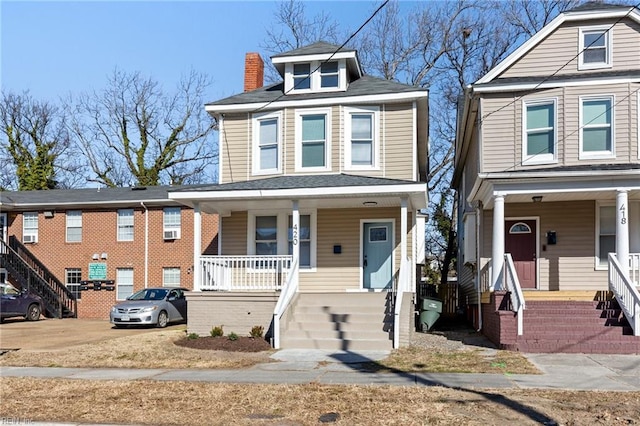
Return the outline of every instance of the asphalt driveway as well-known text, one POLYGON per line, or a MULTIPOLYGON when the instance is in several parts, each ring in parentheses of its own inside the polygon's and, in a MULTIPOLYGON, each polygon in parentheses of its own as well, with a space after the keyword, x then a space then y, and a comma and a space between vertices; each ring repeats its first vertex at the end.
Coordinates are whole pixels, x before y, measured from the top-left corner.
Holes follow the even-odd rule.
MULTIPOLYGON (((103 341, 120 337, 145 333, 157 332, 161 329, 153 328, 136 328, 116 329, 106 320, 93 320, 69 318, 70 319, 41 319, 40 321, 30 322, 19 319, 6 319, 4 323, 0 324, 0 350, 16 349, 31 350, 55 350, 86 343, 103 341)), ((174 325, 169 328, 177 328, 184 327, 184 325, 174 325)))

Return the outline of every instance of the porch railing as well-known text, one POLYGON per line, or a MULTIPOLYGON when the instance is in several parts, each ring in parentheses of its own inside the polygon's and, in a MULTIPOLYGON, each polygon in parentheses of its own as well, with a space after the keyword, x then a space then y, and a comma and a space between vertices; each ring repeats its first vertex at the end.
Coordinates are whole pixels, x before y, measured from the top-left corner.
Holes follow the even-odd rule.
POLYGON ((640 253, 629 253, 629 275, 632 283, 634 283, 636 287, 640 286, 640 253))
POLYGON ((394 286, 395 299, 394 304, 394 322, 393 347, 397 349, 400 344, 400 324, 402 323, 401 312, 404 292, 409 291, 410 287, 409 280, 410 274, 409 274, 411 262, 409 258, 402 260, 397 280, 394 286))
POLYGON ((206 291, 280 291, 291 275, 291 266, 292 256, 200 256, 201 280, 199 289, 206 291))
POLYGON ((281 292, 275 307, 273 315, 273 345, 274 349, 280 349, 280 320, 281 318, 287 310, 291 301, 298 290, 299 285, 298 276, 298 262, 296 261, 291 266, 288 279, 281 292))
POLYGON ((614 294, 624 314, 632 328, 635 336, 640 336, 640 294, 631 280, 623 271, 617 258, 614 253, 609 253, 609 288, 614 294))
POLYGON ((524 298, 521 286, 519 282, 511 254, 507 252, 504 256, 504 277, 506 288, 510 293, 511 304, 513 312, 517 312, 517 331, 518 335, 523 335, 523 311, 526 307, 524 298))

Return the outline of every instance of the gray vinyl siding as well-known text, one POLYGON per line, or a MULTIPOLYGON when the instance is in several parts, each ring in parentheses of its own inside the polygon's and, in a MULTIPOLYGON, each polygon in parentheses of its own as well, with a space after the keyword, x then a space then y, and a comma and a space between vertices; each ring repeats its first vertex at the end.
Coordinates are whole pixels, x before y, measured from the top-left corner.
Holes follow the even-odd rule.
MULTIPOLYGON (((535 206, 531 203, 521 204, 505 204, 505 218, 530 217, 539 217, 539 229, 540 247, 538 247, 539 289, 551 291, 582 290, 607 290, 607 271, 595 269, 595 248, 596 240, 595 231, 596 205, 594 201, 577 201, 575 202, 544 202, 535 206), (549 229, 557 232, 557 245, 546 245, 546 233, 549 229)), ((491 250, 493 211, 484 211, 482 253, 483 258, 491 258, 491 250)))
POLYGON ((462 266, 459 272, 458 280, 459 290, 459 305, 462 306, 476 305, 478 302, 478 292, 476 288, 474 283, 475 275, 471 268, 464 266, 462 266))
MULTIPOLYGON (((574 74, 578 72, 586 74, 603 71, 602 69, 588 70, 578 70, 579 34, 580 27, 589 27, 603 25, 612 25, 616 20, 600 20, 602 21, 579 22, 565 23, 536 46, 500 75, 500 78, 541 76, 574 74), (567 64, 572 57, 573 59, 567 64)), ((615 25, 612 32, 613 52, 612 60, 613 64, 612 71, 636 70, 640 68, 640 24, 627 19, 615 25)))
POLYGON ((220 153, 220 162, 222 170, 222 174, 220 177, 220 183, 225 183, 242 181, 246 180, 249 174, 251 153, 250 148, 250 135, 248 131, 248 114, 226 114, 224 119, 223 130, 219 135, 220 153))

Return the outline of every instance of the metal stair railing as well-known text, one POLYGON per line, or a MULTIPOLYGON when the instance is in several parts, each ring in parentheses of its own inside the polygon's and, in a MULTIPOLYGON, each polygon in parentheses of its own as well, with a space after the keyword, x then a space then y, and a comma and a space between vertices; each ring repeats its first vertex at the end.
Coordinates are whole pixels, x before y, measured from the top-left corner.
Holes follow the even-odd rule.
POLYGON ((5 260, 2 265, 8 270, 9 274, 19 281, 22 286, 41 297, 45 305, 45 311, 50 316, 59 318, 68 317, 77 317, 77 300, 71 291, 58 279, 23 245, 19 242, 15 236, 9 236, 9 245, 2 241, 1 250, 5 260))

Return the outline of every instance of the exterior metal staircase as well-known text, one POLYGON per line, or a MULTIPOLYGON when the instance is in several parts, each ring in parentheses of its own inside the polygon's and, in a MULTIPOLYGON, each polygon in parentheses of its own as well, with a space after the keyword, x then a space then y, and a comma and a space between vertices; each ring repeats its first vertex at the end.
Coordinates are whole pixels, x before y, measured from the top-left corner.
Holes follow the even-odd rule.
POLYGON ((44 315, 48 317, 61 318, 77 317, 77 300, 71 291, 58 279, 14 236, 10 236, 8 244, 0 239, 0 264, 17 283, 20 287, 40 296, 43 300, 45 309, 44 315))

